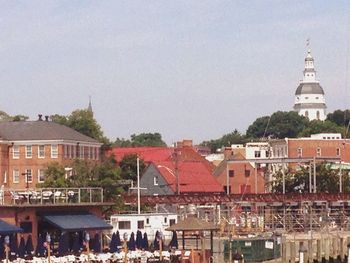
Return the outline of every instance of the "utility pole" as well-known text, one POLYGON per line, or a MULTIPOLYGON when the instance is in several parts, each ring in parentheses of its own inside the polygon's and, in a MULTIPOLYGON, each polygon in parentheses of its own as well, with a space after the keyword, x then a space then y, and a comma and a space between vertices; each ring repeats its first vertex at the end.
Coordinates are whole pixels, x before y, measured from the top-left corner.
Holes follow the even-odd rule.
POLYGON ((317 192, 316 183, 316 159, 314 156, 313 163, 313 168, 314 172, 313 170, 314 175, 313 173, 314 179, 314 190, 313 188, 315 194, 317 192))
POLYGON ((176 194, 179 195, 180 195, 180 186, 179 179, 178 162, 178 149, 176 146, 174 150, 175 164, 175 169, 176 185, 176 194))

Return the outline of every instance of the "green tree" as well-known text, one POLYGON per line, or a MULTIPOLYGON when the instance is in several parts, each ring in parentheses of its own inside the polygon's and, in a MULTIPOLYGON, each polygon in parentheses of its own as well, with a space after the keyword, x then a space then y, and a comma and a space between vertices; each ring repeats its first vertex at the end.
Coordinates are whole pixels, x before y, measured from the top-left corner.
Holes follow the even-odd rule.
MULTIPOLYGON (((129 154, 125 155, 121 161, 120 160, 119 166, 121 170, 121 178, 125 180, 131 180, 136 181, 137 179, 137 154, 129 154)), ((143 160, 141 159, 139 160, 140 172, 140 177, 146 167, 146 166, 143 160)))
POLYGON ((62 165, 57 162, 51 162, 53 163, 49 163, 45 171, 45 179, 44 183, 41 183, 37 185, 40 187, 59 187, 57 188, 64 187, 68 187, 70 186, 69 181, 67 181, 65 177, 66 173, 63 165, 62 165))
POLYGON ((343 128, 339 126, 335 123, 328 120, 324 121, 317 120, 313 120, 309 122, 306 128, 299 133, 299 137, 308 137, 312 134, 323 133, 341 133, 345 130, 343 128))
POLYGON ((156 132, 154 133, 149 133, 133 134, 131 135, 130 140, 117 138, 113 145, 119 147, 142 147, 146 146, 153 147, 162 147, 166 146, 166 144, 162 139, 162 137, 160 133, 156 132))
POLYGON ((65 116, 59 115, 57 114, 50 116, 52 121, 69 127, 85 135, 95 139, 108 146, 109 141, 103 134, 103 132, 100 126, 94 118, 92 112, 88 110, 84 109, 78 109, 74 111, 69 115, 65 116))
POLYGON ((350 111, 349 109, 342 111, 344 110, 337 109, 339 110, 336 110, 332 113, 327 114, 327 120, 328 120, 340 126, 344 127, 348 125, 350 118, 350 111))
POLYGON ((223 135, 221 138, 213 140, 207 141, 203 141, 200 145, 204 146, 209 147, 212 153, 216 152, 217 150, 224 146, 230 146, 233 144, 242 144, 247 142, 246 136, 241 134, 241 133, 236 130, 233 131, 233 132, 223 135))
POLYGON ((281 138, 281 139, 286 137, 293 138, 297 137, 297 135, 307 127, 308 121, 305 117, 298 115, 298 113, 293 111, 285 112, 280 111, 273 113, 270 118, 267 116, 258 118, 248 127, 246 135, 250 138, 259 138, 266 137, 281 138))

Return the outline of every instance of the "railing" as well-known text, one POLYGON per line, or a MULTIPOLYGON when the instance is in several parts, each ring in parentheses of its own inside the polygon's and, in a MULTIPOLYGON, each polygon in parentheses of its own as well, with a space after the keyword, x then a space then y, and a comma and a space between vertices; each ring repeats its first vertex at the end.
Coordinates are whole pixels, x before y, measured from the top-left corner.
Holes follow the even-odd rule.
POLYGON ((91 187, 93 188, 39 188, 31 189, 33 188, 25 189, 2 189, 0 192, 0 205, 40 205, 68 205, 85 204, 100 203, 104 202, 103 193, 103 189, 101 188, 91 187))

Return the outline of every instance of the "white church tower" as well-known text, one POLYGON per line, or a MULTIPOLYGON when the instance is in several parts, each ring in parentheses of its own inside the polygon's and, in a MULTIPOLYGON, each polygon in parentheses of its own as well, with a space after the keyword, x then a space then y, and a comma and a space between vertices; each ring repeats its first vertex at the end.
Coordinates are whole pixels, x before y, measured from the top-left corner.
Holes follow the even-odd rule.
POLYGON ((306 117, 310 120, 320 120, 322 121, 326 119, 326 108, 324 92, 318 81, 316 79, 316 72, 314 66, 314 59, 311 54, 310 48, 305 59, 305 68, 303 72, 303 79, 300 83, 295 93, 295 97, 294 110, 298 112, 300 116, 301 115, 306 117))

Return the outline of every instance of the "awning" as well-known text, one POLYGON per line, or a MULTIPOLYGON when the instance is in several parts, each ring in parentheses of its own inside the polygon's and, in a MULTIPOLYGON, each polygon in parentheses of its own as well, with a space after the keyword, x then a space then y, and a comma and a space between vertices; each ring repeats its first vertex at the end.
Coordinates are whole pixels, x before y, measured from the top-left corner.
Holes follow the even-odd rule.
POLYGON ((0 235, 4 235, 16 233, 21 232, 23 232, 23 229, 14 225, 8 223, 0 219, 0 235))
POLYGON ((53 225, 61 230, 70 232, 70 231, 93 230, 101 230, 110 229, 114 228, 103 220, 96 216, 91 214, 45 214, 47 215, 42 215, 42 219, 53 225))

